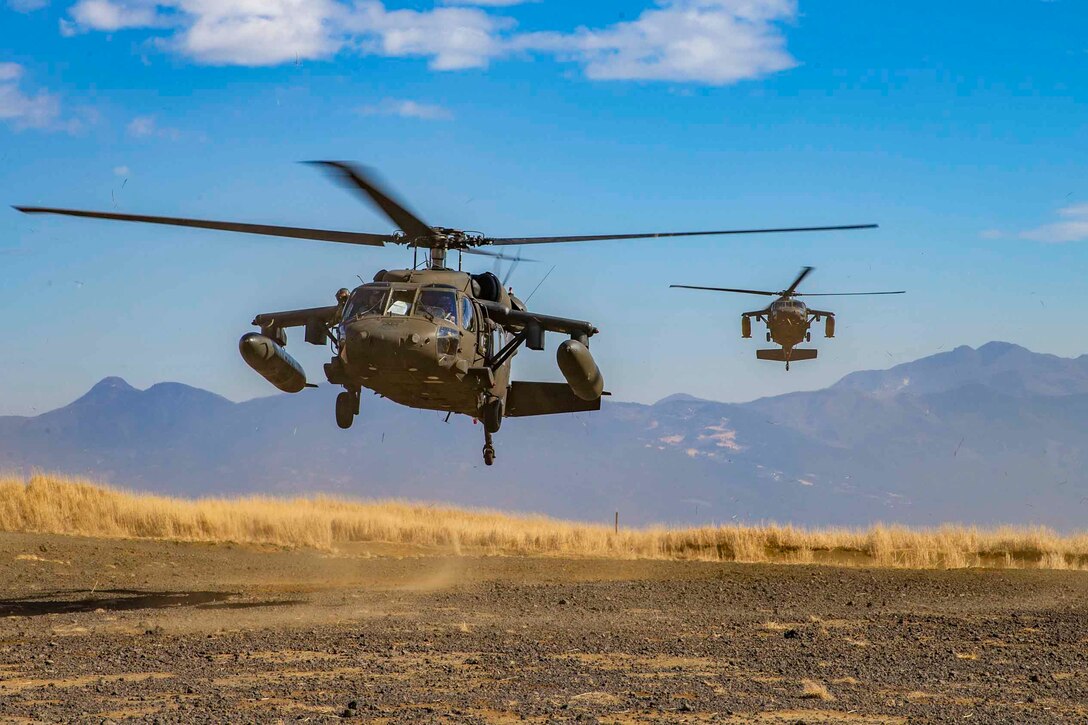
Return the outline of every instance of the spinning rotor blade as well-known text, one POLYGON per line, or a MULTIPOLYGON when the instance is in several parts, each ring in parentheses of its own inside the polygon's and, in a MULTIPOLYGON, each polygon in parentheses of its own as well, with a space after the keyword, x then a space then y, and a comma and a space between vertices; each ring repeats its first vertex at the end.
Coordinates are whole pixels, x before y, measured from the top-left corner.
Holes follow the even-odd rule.
POLYGON ((802 270, 793 282, 782 294, 784 296, 789 296, 794 294, 796 289, 799 285, 814 269, 814 268, 810 266, 802 267, 802 270))
POLYGON ((121 214, 116 213, 39 207, 15 206, 16 210, 29 214, 50 214, 187 227, 238 232, 263 235, 305 239, 371 246, 381 246, 396 241, 388 235, 267 225, 168 217, 121 214))
POLYGON ((758 295, 780 297, 780 293, 776 292, 755 290, 728 288, 709 287, 685 285, 670 285, 670 288, 678 288, 713 291, 736 293, 758 295))
POLYGON ((411 239, 428 239, 436 236, 434 231, 420 219, 379 187, 362 169, 345 162, 329 161, 313 161, 308 163, 328 168, 334 172, 348 185, 362 191, 378 209, 382 212, 401 230, 411 239))
POLYGON ((531 259, 518 256, 505 254, 497 252, 486 251, 473 248, 458 249, 458 251, 463 253, 490 257, 502 260, 526 262, 537 262, 540 260, 531 259))
POLYGON ((907 291, 903 290, 904 291, 887 291, 865 292, 835 293, 796 293, 796 296, 852 296, 875 295, 903 294, 907 291))
POLYGON ((489 238, 483 243, 497 245, 511 245, 614 240, 697 236, 749 234, 853 230, 876 228, 877 224, 830 226, 820 227, 774 228, 757 229, 656 233, 565 236, 505 238, 489 238))

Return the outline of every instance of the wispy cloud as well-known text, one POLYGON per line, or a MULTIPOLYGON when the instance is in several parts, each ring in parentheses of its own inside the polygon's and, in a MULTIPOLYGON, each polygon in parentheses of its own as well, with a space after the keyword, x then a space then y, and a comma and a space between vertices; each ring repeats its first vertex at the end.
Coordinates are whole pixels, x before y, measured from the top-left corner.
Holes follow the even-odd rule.
POLYGON ((393 57, 424 57, 432 69, 444 71, 485 68, 496 59, 543 55, 580 64, 589 78, 600 80, 647 80, 722 85, 759 77, 794 67, 798 62, 788 53, 781 25, 796 18, 796 0, 660 0, 632 20, 593 29, 584 27, 573 31, 520 33, 514 19, 501 13, 503 8, 522 3, 517 0, 441 0, 431 9, 390 9, 380 0, 76 0, 61 28, 67 34, 140 28, 155 32, 154 45, 204 64, 263 66, 299 61, 328 59, 344 52, 393 57))
POLYGON ((1057 213, 1061 220, 1022 232, 1019 236, 1024 239, 1048 243, 1064 243, 1084 241, 1088 240, 1088 203, 1073 205, 1058 209, 1057 213))
POLYGON ((161 138, 174 141, 180 139, 181 133, 177 128, 161 127, 154 116, 136 116, 126 126, 126 134, 134 138, 161 138))
POLYGON ((114 174, 119 177, 128 177, 130 174, 130 170, 128 166, 121 165, 123 166, 118 166, 113 169, 114 174))
POLYGON ((44 8, 49 4, 49 0, 7 0, 8 7, 17 12, 24 13, 29 13, 44 8))
POLYGON ((439 105, 423 103, 411 100, 387 98, 376 103, 364 106, 358 109, 359 114, 370 116, 393 116, 429 120, 451 120, 454 116, 449 110, 439 105))
POLYGON ((540 0, 440 0, 441 4, 446 5, 474 6, 483 7, 507 7, 536 2, 540 0))
POLYGON ((61 103, 59 97, 44 90, 28 91, 23 88, 25 69, 21 65, 14 63, 0 63, 0 120, 9 124, 17 130, 29 129, 56 130, 75 132, 82 126, 78 120, 63 120, 61 114, 61 103))

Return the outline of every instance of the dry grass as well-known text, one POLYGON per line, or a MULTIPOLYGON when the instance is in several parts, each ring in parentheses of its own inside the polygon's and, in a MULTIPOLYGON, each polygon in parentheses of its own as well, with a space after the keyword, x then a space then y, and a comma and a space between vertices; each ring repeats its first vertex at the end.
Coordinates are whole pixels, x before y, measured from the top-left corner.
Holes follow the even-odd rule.
POLYGON ((544 517, 398 501, 354 501, 322 496, 289 499, 268 497, 184 499, 133 493, 76 479, 37 474, 29 479, 0 476, 0 530, 124 538, 149 538, 194 541, 250 543, 328 549, 355 542, 377 542, 499 554, 540 555, 759 562, 804 562, 909 568, 953 568, 977 566, 1032 568, 1088 568, 1088 534, 1062 536, 1047 528, 978 528, 948 525, 928 530, 879 525, 864 529, 811 529, 772 525, 735 525, 715 527, 621 529, 617 535, 610 526, 563 521, 544 517))
POLYGON ((824 701, 831 701, 835 699, 824 685, 814 680, 809 679, 805 679, 801 681, 802 687, 801 697, 808 699, 818 699, 824 701))

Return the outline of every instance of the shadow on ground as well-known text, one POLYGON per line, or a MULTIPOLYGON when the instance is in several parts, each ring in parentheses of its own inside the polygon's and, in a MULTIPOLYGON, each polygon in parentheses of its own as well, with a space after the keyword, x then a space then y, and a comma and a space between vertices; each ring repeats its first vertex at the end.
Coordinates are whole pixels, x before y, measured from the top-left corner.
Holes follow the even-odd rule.
POLYGON ((241 601, 229 601, 239 595, 235 592, 205 591, 183 592, 155 592, 117 589, 97 591, 63 591, 28 597, 8 599, 0 599, 0 617, 15 616, 38 616, 56 614, 91 612, 99 610, 116 611, 181 607, 194 607, 208 609, 239 609, 297 605, 303 600, 241 601))

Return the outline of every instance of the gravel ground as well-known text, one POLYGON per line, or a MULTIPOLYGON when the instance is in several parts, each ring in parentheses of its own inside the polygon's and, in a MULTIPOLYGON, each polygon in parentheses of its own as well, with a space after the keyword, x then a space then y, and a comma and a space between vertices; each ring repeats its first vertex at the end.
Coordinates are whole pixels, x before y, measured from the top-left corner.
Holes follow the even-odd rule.
POLYGON ((994 570, 906 571, 822 567, 438 555, 402 547, 372 547, 333 553, 0 533, 0 722, 268 722, 355 719, 377 722, 638 721, 747 723, 1088 722, 1088 577, 1086 573, 994 570))

